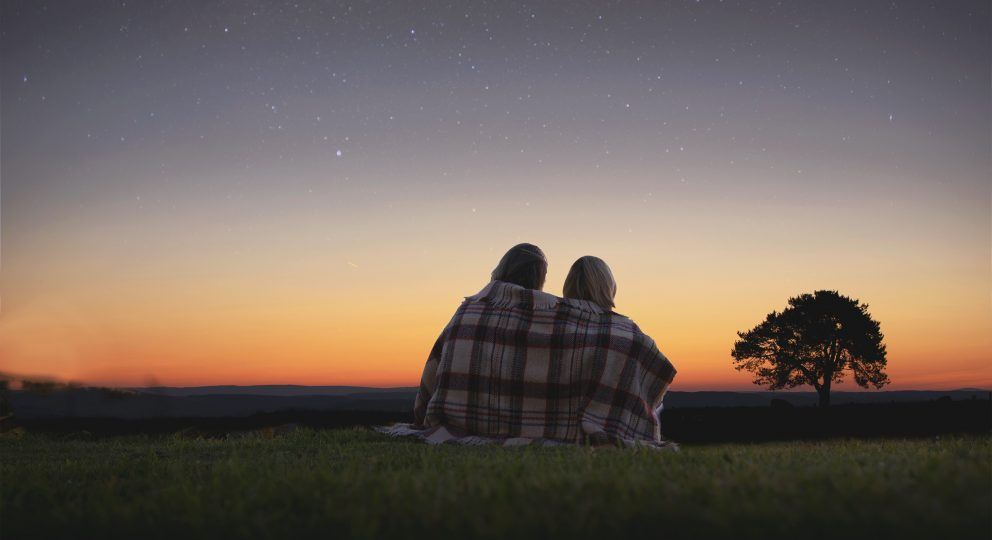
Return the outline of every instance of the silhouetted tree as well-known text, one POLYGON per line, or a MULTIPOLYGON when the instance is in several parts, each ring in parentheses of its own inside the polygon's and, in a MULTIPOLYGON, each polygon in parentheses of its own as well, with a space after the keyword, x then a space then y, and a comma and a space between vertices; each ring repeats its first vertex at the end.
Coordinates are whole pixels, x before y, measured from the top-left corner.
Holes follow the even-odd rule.
POLYGON ((771 312, 762 323, 747 332, 738 332, 739 339, 731 352, 736 369, 749 371, 755 375, 753 383, 775 390, 809 384, 817 390, 821 408, 829 405, 831 384, 843 380, 845 370, 851 371, 858 386, 880 388, 890 381, 884 371, 886 364, 886 351, 879 323, 871 318, 867 305, 833 291, 822 290, 788 299, 789 306, 781 312, 771 312))

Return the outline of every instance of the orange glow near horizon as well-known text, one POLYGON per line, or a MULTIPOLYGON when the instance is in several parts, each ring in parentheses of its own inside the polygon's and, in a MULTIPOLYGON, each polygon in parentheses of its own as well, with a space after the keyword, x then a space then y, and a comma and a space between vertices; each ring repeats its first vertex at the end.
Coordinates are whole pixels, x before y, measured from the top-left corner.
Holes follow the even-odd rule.
POLYGON ((0 371, 112 386, 266 384, 416 386, 430 347, 463 297, 481 290, 504 251, 519 242, 537 243, 550 258, 547 291, 560 294, 566 271, 578 256, 597 255, 610 265, 620 286, 615 309, 635 320, 679 369, 673 390, 756 389, 749 375, 733 370, 730 354, 738 331, 750 329, 797 294, 828 288, 869 304, 887 339, 890 389, 992 388, 992 63, 987 2, 962 7, 954 3, 838 9, 829 3, 761 9, 746 3, 536 4, 532 6, 376 3, 362 9, 343 3, 208 2, 193 11, 178 3, 24 3, 3 12, 0 128, 0 241, 0 371))
MULTIPOLYGON (((33 281, 61 285, 41 290, 20 289, 16 305, 6 304, 0 324, 0 355, 4 372, 40 374, 108 386, 253 384, 415 386, 432 343, 462 297, 480 289, 504 247, 517 240, 511 235, 492 247, 473 246, 456 235, 444 250, 412 251, 400 238, 391 244, 352 250, 347 261, 304 250, 268 250, 248 256, 189 253, 169 260, 141 252, 125 271, 77 264, 71 273, 74 246, 65 245, 66 259, 54 267, 34 270, 33 281)), ((965 254, 908 265, 913 255, 893 250, 859 251, 856 241, 841 235, 825 237, 820 247, 797 254, 784 253, 752 255, 737 235, 764 233, 728 217, 680 236, 661 233, 651 248, 650 237, 631 232, 617 243, 588 224, 567 237, 549 233, 530 238, 544 247, 551 261, 547 291, 558 293, 567 268, 575 257, 592 252, 609 261, 619 282, 618 307, 655 338, 680 371, 673 390, 755 389, 748 375, 732 369, 729 354, 737 331, 756 325, 770 310, 783 308, 789 295, 830 287, 869 303, 872 315, 881 321, 889 351, 890 389, 944 389, 991 386, 988 286, 980 256, 965 254), (852 254, 842 261, 830 262, 829 252, 847 248, 852 254), (953 264, 959 279, 933 279, 950 271, 953 264)), ((552 211, 546 223, 520 224, 519 228, 549 229, 556 220, 552 211)), ((952 248, 921 237, 935 250, 952 248)), ((27 285, 33 280, 7 274, 27 285)), ((838 389, 857 389, 846 383, 838 389)))

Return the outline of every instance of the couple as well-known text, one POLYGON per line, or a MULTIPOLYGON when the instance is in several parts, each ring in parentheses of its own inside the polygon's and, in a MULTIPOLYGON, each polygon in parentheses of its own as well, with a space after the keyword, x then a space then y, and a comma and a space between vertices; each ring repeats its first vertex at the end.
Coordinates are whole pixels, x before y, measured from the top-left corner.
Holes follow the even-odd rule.
POLYGON ((585 256, 574 262, 563 286, 564 299, 542 291, 548 266, 544 253, 536 246, 524 243, 509 249, 492 273, 492 281, 478 293, 465 299, 437 340, 426 363, 415 404, 413 424, 399 424, 383 430, 391 435, 413 435, 431 442, 519 444, 610 444, 663 447, 658 416, 664 395, 677 370, 630 318, 612 312, 617 287, 609 267, 600 258, 585 256))

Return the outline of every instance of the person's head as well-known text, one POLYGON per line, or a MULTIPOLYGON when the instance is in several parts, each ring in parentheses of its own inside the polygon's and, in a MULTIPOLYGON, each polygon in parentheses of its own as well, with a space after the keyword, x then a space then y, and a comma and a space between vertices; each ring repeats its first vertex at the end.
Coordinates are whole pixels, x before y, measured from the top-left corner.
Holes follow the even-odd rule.
POLYGON ((530 289, 542 290, 545 282, 548 266, 546 258, 541 249, 534 245, 526 243, 521 243, 511 248, 502 258, 492 273, 491 279, 515 284, 530 289))
POLYGON ((617 286, 611 271, 607 264, 600 258, 592 256, 582 256, 574 262, 564 282, 563 297, 591 301, 610 311, 615 306, 614 299, 617 290, 617 286))

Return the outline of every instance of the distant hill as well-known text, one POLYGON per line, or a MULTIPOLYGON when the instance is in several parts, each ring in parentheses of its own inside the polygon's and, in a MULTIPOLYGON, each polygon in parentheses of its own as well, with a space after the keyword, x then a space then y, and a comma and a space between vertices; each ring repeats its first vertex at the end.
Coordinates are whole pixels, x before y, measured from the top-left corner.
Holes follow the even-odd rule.
POLYGON ((224 385, 220 386, 176 387, 142 387, 128 388, 132 391, 157 395, 180 396, 229 395, 290 396, 303 396, 324 395, 341 396, 359 394, 365 395, 398 393, 411 394, 416 393, 417 387, 379 388, 351 386, 314 386, 292 385, 265 385, 245 386, 224 385))
MULTIPOLYGON (((135 388, 120 390, 77 388, 46 392, 10 391, 9 400, 16 418, 91 417, 140 419, 176 417, 197 418, 237 417, 284 411, 378 411, 400 413, 411 412, 416 388, 369 388, 365 387, 268 385, 264 386, 232 386, 135 388)), ((768 407, 774 399, 798 407, 816 405, 817 395, 813 392, 733 392, 717 391, 683 392, 673 391, 668 394, 665 401, 666 409, 713 407, 768 407)), ((990 395, 987 390, 968 389, 949 391, 836 392, 832 394, 832 404, 837 405, 852 404, 922 402, 940 399, 961 400, 988 400, 990 395)))
MULTIPOLYGON (((745 407, 752 406, 759 407, 768 406, 773 399, 782 400, 796 406, 815 406, 818 402, 818 395, 814 392, 777 392, 765 391, 743 392, 709 391, 685 392, 672 391, 665 398, 665 408, 704 407, 745 407)), ((831 405, 879 403, 895 403, 929 401, 947 397, 954 401, 976 399, 990 399, 989 390, 971 389, 961 389, 946 391, 892 391, 858 392, 835 391, 831 393, 831 405)))

